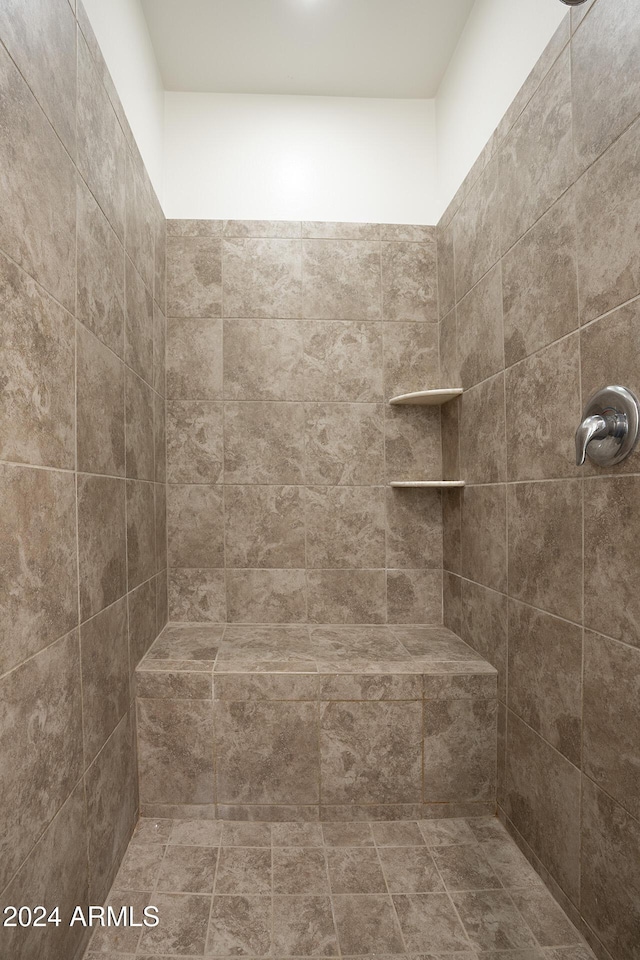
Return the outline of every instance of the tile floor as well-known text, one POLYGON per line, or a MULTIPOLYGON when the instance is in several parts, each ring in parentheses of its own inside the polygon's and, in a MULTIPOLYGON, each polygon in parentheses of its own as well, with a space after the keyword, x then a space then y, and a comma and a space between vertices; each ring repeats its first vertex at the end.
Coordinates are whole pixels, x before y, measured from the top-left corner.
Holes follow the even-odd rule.
POLYGON ((247 823, 214 821, 140 820, 108 900, 115 907, 157 905, 162 922, 154 929, 98 929, 86 955, 86 960, 171 957, 270 958, 346 957, 422 958, 456 954, 455 960, 589 960, 593 955, 499 822, 492 817, 470 820, 334 823, 247 823))

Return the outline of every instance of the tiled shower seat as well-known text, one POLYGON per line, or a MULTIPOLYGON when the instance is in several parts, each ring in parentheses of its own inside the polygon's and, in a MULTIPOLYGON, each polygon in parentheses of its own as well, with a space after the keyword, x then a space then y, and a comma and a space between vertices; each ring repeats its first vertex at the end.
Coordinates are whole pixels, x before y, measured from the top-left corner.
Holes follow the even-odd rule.
POLYGON ((483 815, 495 812, 497 671, 455 635, 443 627, 404 626, 213 625, 169 624, 136 669, 141 815, 151 817, 194 817, 245 820, 324 820, 419 819, 483 815))

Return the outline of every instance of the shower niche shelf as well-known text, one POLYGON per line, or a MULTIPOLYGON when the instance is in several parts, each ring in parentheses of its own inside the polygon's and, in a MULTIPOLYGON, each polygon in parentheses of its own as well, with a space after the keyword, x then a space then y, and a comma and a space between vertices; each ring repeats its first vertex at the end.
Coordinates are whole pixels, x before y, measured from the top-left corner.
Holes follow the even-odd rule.
POLYGON ((462 388, 443 388, 413 392, 397 396, 390 399, 389 403, 396 406, 407 405, 412 405, 431 406, 442 405, 461 396, 463 392, 462 388))
POLYGON ((461 480, 433 480, 429 481, 394 481, 390 483, 391 487, 399 489, 405 488, 434 489, 448 489, 461 488, 465 486, 465 481, 461 480))

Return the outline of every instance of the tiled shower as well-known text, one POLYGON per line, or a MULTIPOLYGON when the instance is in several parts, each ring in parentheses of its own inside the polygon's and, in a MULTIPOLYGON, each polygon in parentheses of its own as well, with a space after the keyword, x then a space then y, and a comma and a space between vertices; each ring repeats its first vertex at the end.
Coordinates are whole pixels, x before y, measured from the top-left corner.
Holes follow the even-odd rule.
POLYGON ((1 960, 160 957, 499 957, 517 960, 616 960, 640 958, 639 453, 613 467, 575 466, 574 435, 589 396, 606 384, 622 384, 640 396, 640 79, 640 11, 635 0, 593 0, 570 11, 437 225, 165 218, 81 0, 9 0, 0 6, 0 319, 3 363, 0 429, 0 888, 4 905, 57 905, 65 919, 77 905, 160 906, 159 927, 91 930, 81 925, 0 928, 1 960), (439 406, 388 404, 399 393, 458 387, 463 395, 439 406), (426 480, 442 484, 435 489, 391 487, 426 480))

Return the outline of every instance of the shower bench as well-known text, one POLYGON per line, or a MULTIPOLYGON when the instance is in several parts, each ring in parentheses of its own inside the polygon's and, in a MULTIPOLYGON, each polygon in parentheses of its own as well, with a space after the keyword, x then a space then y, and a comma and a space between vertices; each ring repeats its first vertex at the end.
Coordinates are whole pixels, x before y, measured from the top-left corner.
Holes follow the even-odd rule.
POLYGON ((141 815, 149 817, 184 817, 244 820, 299 820, 418 819, 483 815, 495 812, 497 671, 451 631, 441 627, 408 626, 222 625, 169 624, 136 669, 137 723, 141 815))

